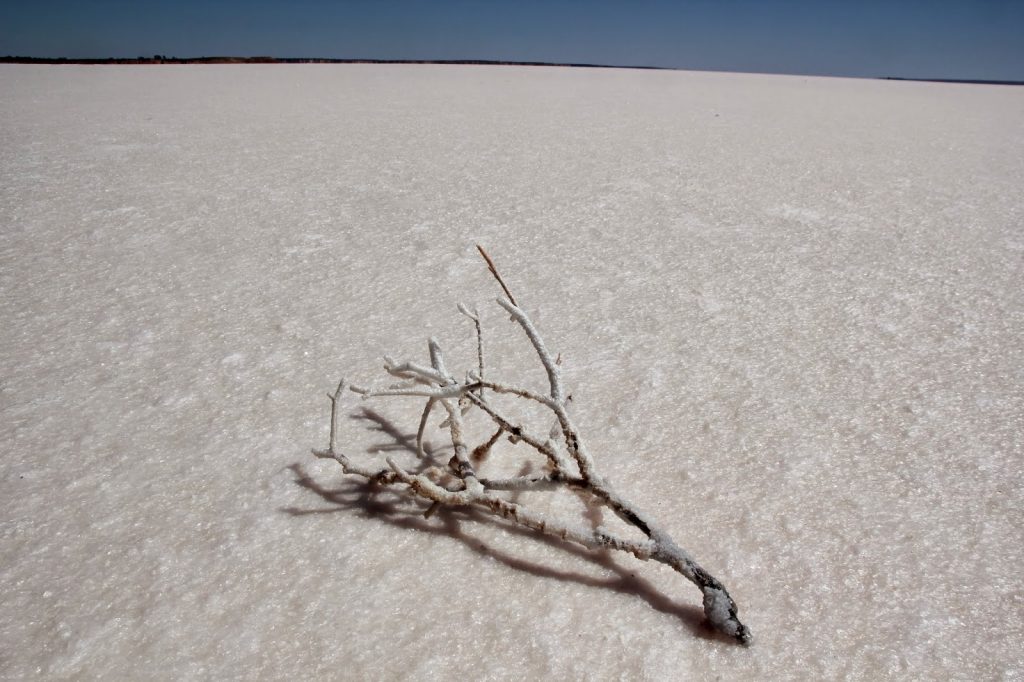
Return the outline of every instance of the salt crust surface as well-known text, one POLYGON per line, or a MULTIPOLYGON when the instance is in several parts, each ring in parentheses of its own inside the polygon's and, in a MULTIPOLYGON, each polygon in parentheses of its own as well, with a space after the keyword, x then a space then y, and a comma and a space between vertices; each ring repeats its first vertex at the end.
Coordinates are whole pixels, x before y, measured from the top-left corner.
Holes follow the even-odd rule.
MULTIPOLYGON (((1024 415, 1024 88, 680 72, 455 66, 246 66, 58 67, 0 67, 0 498, 0 677, 62 679, 1018 679, 1022 677, 1022 439, 1024 415), (487 303, 498 292, 472 247, 486 244, 564 365, 581 428, 602 471, 729 586, 758 642, 747 650, 715 636, 700 624, 700 592, 663 567, 620 556, 594 559, 493 523, 440 515, 428 523, 391 497, 367 503, 334 464, 308 455, 327 441, 327 393, 341 375, 370 384, 383 354, 424 358, 431 333, 449 348, 449 366, 471 368, 474 353, 455 301, 481 305, 497 373, 542 387, 543 375, 507 318, 487 303)), ((365 416, 344 421, 350 454, 368 458, 402 448, 365 416)), ((380 418, 414 432, 417 406, 379 403, 380 418)))

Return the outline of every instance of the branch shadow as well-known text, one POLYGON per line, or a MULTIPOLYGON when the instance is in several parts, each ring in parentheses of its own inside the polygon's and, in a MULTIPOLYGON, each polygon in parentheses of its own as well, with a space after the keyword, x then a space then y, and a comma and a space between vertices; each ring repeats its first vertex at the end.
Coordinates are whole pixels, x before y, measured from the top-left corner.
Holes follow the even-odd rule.
MULTIPOLYGON (((355 478, 349 478, 337 488, 327 487, 312 477, 299 462, 287 467, 294 473, 296 485, 314 494, 331 506, 314 508, 287 507, 278 510, 295 517, 339 513, 355 513, 360 517, 373 519, 397 528, 450 538, 461 543, 478 555, 496 560, 512 569, 536 576, 634 596, 644 601, 654 610, 674 617, 696 636, 710 640, 734 643, 732 639, 720 633, 708 624, 700 607, 677 602, 629 568, 616 561, 613 552, 606 550, 594 551, 555 537, 536 532, 471 507, 439 507, 429 520, 423 515, 429 505, 402 490, 355 478), (486 543, 465 530, 464 526, 493 524, 518 537, 527 537, 590 563, 610 574, 607 578, 558 568, 516 556, 486 543)), ((365 408, 354 418, 368 421, 370 429, 387 434, 395 443, 384 446, 373 446, 368 450, 377 452, 403 449, 415 452, 415 436, 403 433, 383 415, 365 408)), ((587 504, 584 518, 591 524, 600 524, 602 508, 587 504)))
MULTIPOLYGON (((416 440, 416 435, 404 433, 390 420, 382 414, 368 407, 364 407, 357 412, 349 416, 352 420, 365 422, 365 429, 382 434, 388 438, 390 442, 380 443, 367 448, 366 452, 370 454, 377 454, 401 451, 407 451, 417 455, 416 440)), ((424 439, 423 450, 428 459, 441 452, 454 450, 451 445, 439 447, 432 445, 428 440, 424 439)))

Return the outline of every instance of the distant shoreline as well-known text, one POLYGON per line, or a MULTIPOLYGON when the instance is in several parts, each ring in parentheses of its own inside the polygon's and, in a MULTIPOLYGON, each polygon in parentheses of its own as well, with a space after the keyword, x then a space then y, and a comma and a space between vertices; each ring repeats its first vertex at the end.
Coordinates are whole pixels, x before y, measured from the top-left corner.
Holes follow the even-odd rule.
POLYGON ((966 79, 917 78, 909 78, 888 76, 880 78, 883 80, 902 81, 966 84, 1006 85, 1020 86, 1024 85, 1024 81, 1002 80, 966 79))
POLYGON ((627 65, 614 65, 583 63, 563 63, 532 61, 470 60, 431 60, 336 58, 282 58, 265 56, 249 57, 227 57, 223 56, 188 58, 158 56, 151 57, 125 58, 45 58, 10 56, 0 57, 0 63, 30 64, 125 65, 170 64, 399 64, 486 65, 532 66, 607 68, 654 70, 678 70, 668 67, 627 65))
MULTIPOLYGON (((679 71, 688 69, 673 67, 529 61, 477 60, 426 60, 392 59, 330 58, 284 58, 267 56, 241 57, 220 56, 183 58, 155 55, 151 57, 123 58, 49 58, 14 56, 0 56, 0 64, 85 65, 239 64, 336 64, 447 65, 523 66, 679 71)), ((1024 85, 1024 81, 1008 80, 923 78, 887 76, 870 77, 866 76, 860 78, 872 78, 880 80, 961 84, 1006 85, 1019 86, 1024 85)), ((762 75, 785 75, 811 77, 831 77, 806 74, 766 74, 762 75)))

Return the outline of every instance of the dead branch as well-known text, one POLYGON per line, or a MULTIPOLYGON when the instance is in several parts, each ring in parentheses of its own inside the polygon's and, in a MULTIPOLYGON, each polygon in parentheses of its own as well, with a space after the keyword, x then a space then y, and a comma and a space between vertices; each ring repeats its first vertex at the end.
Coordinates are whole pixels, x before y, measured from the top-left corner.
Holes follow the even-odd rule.
POLYGON ((750 630, 737 618, 737 606, 724 587, 639 509, 619 495, 597 472, 593 460, 571 418, 562 381, 560 355, 553 357, 527 313, 518 306, 485 249, 477 247, 506 296, 496 301, 522 329, 548 375, 548 395, 484 378, 484 362, 480 314, 460 304, 458 309, 475 323, 479 367, 460 382, 448 372, 439 342, 429 339, 430 367, 412 362, 398 363, 387 357, 385 367, 388 374, 407 381, 403 385, 373 390, 348 385, 349 390, 365 397, 409 397, 425 400, 415 442, 420 458, 430 464, 422 443, 432 408, 439 405, 448 413, 441 427, 447 430, 455 453, 446 464, 446 476, 440 476, 441 463, 435 462, 422 473, 409 472, 387 457, 385 466, 368 467, 354 462, 338 448, 339 403, 347 383, 342 379, 331 398, 331 429, 328 449, 313 451, 317 456, 337 460, 345 472, 385 485, 405 485, 412 494, 431 503, 425 515, 429 517, 440 505, 480 508, 521 526, 593 549, 614 549, 666 564, 695 584, 702 591, 705 616, 715 628, 746 645, 752 642, 750 630), (591 529, 583 525, 547 517, 498 494, 507 491, 547 491, 563 488, 592 497, 645 536, 635 541, 602 528, 591 529), (547 459, 547 473, 494 479, 480 476, 475 467, 484 463, 491 448, 504 434, 513 442, 526 444, 547 459), (524 426, 502 412, 484 393, 485 388, 494 394, 537 403, 551 412, 556 423, 547 439, 528 432, 524 426), (493 422, 496 431, 489 439, 472 449, 465 440, 464 417, 475 408, 493 422))

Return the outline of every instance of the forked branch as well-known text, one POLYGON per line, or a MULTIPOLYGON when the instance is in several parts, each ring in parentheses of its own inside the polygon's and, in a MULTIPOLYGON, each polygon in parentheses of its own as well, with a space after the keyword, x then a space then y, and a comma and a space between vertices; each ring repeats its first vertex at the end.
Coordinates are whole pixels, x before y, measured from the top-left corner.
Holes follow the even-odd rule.
POLYGON ((458 309, 475 323, 479 367, 460 382, 448 372, 439 342, 429 339, 430 367, 412 362, 398 363, 387 357, 385 368, 390 375, 407 381, 402 386, 373 390, 350 386, 342 379, 331 398, 331 437, 327 450, 314 450, 317 456, 337 460, 347 474, 357 475, 383 485, 406 485, 411 493, 430 502, 428 516, 441 505, 478 507, 516 524, 593 549, 614 549, 629 553, 642 560, 657 560, 682 574, 702 591, 705 616, 715 628, 744 644, 752 643, 750 630, 738 620, 736 605, 723 585, 705 570, 649 518, 622 497, 597 473, 594 462, 569 414, 559 360, 552 356, 527 313, 519 307, 485 249, 477 247, 506 296, 496 301, 523 330, 548 375, 548 395, 484 378, 484 355, 479 313, 460 304, 458 309), (434 462, 419 473, 410 472, 388 457, 385 465, 367 466, 355 463, 338 448, 339 402, 346 388, 365 397, 411 397, 425 400, 416 440, 420 460, 430 460, 421 443, 433 408, 439 405, 448 414, 441 426, 447 430, 455 453, 445 465, 434 462), (564 488, 590 496, 642 533, 643 539, 627 538, 601 527, 591 529, 582 524, 549 518, 499 494, 506 491, 548 491, 564 488), (481 476, 476 468, 502 436, 538 451, 547 461, 546 473, 494 479, 481 476), (486 395, 484 391, 538 404, 551 411, 556 423, 550 436, 539 436, 502 411, 486 395), (475 409, 493 422, 494 434, 474 448, 467 444, 464 417, 475 409))

